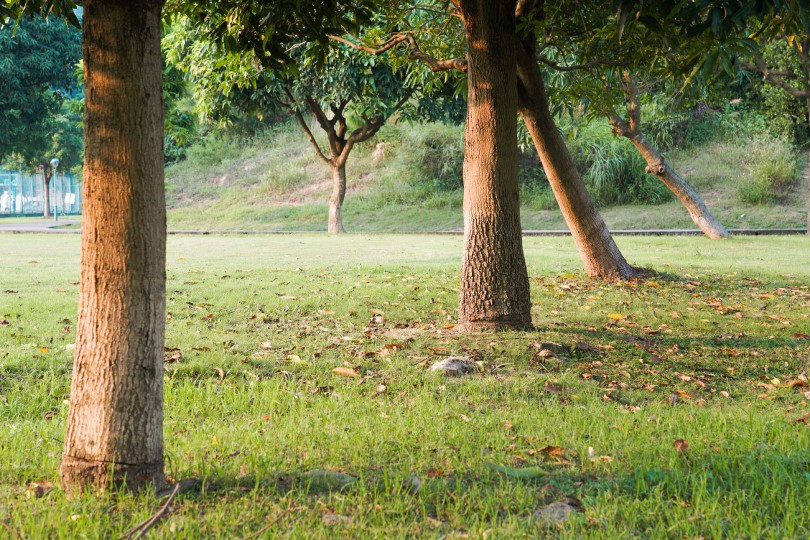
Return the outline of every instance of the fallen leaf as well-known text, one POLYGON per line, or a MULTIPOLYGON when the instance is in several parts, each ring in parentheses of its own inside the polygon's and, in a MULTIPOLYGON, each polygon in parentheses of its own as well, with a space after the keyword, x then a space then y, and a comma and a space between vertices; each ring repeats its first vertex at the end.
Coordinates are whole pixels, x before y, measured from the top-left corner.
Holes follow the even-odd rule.
POLYGON ((720 393, 723 397, 730 398, 730 396, 729 392, 725 391, 720 391, 720 393))
POLYGON ((608 313, 608 318, 615 320, 621 320, 625 318, 625 316, 621 314, 617 313, 610 313, 609 315, 608 313))
POLYGON ((785 387, 797 388, 810 387, 810 385, 807 381, 799 379, 795 380, 793 380, 785 383, 785 387))
POLYGON ((332 372, 336 374, 355 378, 360 376, 354 369, 346 367, 337 367, 333 368, 332 372))
POLYGON ((673 445, 676 451, 677 452, 682 454, 688 451, 689 445, 686 441, 682 439, 677 439, 679 440, 674 441, 673 445))
POLYGON ((212 368, 219 374, 220 380, 220 382, 224 380, 225 377, 225 373, 223 369, 218 367, 216 368, 212 368))
POLYGON ((379 384, 376 388, 376 392, 379 393, 383 393, 385 392, 387 388, 386 385, 382 384, 379 384))
POLYGON ((681 390, 676 389, 675 392, 677 395, 685 399, 692 399, 692 395, 689 392, 681 390))

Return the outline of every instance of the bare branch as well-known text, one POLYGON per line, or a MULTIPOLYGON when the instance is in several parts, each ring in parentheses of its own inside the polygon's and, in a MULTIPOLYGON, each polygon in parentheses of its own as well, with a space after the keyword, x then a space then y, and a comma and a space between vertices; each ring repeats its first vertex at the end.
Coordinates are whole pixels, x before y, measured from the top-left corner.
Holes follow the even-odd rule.
POLYGON ((327 35, 328 38, 339 42, 349 46, 352 48, 372 54, 377 55, 381 54, 389 50, 405 40, 404 34, 396 34, 379 46, 373 47, 355 43, 343 37, 334 35, 327 35))
POLYGON ((602 58, 598 58, 585 64, 573 65, 563 65, 556 62, 543 55, 538 55, 538 61, 548 66, 557 71, 566 72, 570 72, 590 69, 599 66, 620 66, 624 64, 624 62, 612 61, 602 58))
POLYGON ((293 109, 293 113, 301 128, 302 128, 315 151, 317 156, 326 163, 331 165, 331 161, 323 152, 300 111, 297 109, 293 109))
MULTIPOLYGON (((316 152, 316 155, 327 164, 331 164, 331 160, 325 156, 302 114, 300 110, 296 107, 290 107, 298 123, 305 133, 308 139, 316 152)), ((285 87, 284 90, 291 102, 295 103, 295 99, 288 87, 285 87)))
POLYGON ((467 61, 463 58, 455 58, 440 60, 422 51, 419 47, 414 37, 410 34, 406 34, 406 39, 410 47, 409 58, 413 60, 419 60, 425 64, 434 72, 455 70, 467 72, 467 61))

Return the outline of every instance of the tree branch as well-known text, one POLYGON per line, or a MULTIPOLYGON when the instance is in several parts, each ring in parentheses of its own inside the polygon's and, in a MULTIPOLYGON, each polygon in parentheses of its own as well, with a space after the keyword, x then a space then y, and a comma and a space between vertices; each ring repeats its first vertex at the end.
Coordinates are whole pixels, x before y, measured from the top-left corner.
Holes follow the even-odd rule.
POLYGON ((347 39, 337 36, 328 36, 329 38, 347 45, 357 50, 377 55, 384 53, 400 43, 407 42, 409 49, 408 57, 412 60, 416 60, 420 61, 426 65, 434 72, 443 71, 458 70, 463 72, 467 72, 467 63, 465 58, 455 58, 440 60, 422 51, 419 47, 413 35, 409 33, 400 33, 394 35, 384 43, 376 47, 357 44, 347 39))
POLYGON ((761 56, 754 55, 754 65, 746 62, 740 62, 740 67, 745 70, 757 72, 761 74, 766 81, 782 89, 790 95, 797 98, 806 98, 810 97, 810 88, 800 89, 788 83, 787 80, 798 79, 798 75, 791 70, 772 70, 768 68, 761 56))
POLYGON ((538 55, 537 60, 557 71, 566 72, 570 72, 590 69, 599 66, 620 66, 626 63, 623 62, 611 61, 601 58, 592 61, 585 64, 573 65, 563 65, 556 62, 543 55, 538 55))
MULTIPOLYGON (((308 139, 315 150, 317 156, 327 164, 331 164, 331 160, 325 156, 302 114, 297 107, 290 107, 298 123, 305 133, 308 139)), ((284 90, 292 102, 295 103, 295 99, 288 87, 285 87, 284 90)))

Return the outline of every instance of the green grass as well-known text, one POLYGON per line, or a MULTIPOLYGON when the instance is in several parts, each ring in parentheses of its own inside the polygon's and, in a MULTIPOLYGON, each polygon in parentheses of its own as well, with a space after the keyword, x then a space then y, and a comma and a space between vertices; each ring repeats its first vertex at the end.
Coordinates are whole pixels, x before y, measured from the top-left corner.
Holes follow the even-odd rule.
MULTIPOLYGON (((199 477, 201 486, 176 498, 171 516, 150 532, 153 538, 238 538, 252 534, 286 511, 261 537, 490 538, 810 538, 810 453, 807 388, 786 386, 810 368, 810 268, 805 264, 810 238, 746 238, 717 243, 698 238, 617 238, 628 260, 661 272, 645 281, 597 284, 584 278, 570 238, 527 238, 525 244, 532 285, 534 331, 454 335, 461 242, 460 237, 365 235, 281 235, 268 237, 173 237, 169 238, 166 346, 182 358, 166 364, 166 470, 172 479, 199 477), (577 497, 585 510, 568 523, 547 528, 532 514, 541 506, 566 497, 577 497), (480 373, 454 380, 432 375, 425 366, 451 353, 480 360, 480 373), (341 490, 311 484, 305 473, 318 469, 349 474, 358 480, 341 490), (540 468, 538 478, 523 479, 497 473, 487 464, 540 468), (535 343, 549 340, 565 346, 555 357, 541 357, 535 343), (332 368, 349 365, 362 376, 355 379, 333 374, 332 368), (422 488, 414 493, 407 479, 419 477, 422 488), (673 446, 680 438, 690 445, 684 454, 673 446)), ((0 538, 113 538, 155 513, 162 503, 149 495, 109 494, 68 501, 58 487, 39 499, 28 492, 32 481, 56 485, 69 390, 79 265, 79 237, 0 235, 0 276, 0 398, 0 538)))
MULTIPOLYGON (((289 125, 264 134, 249 142, 217 139, 194 149, 189 160, 169 167, 166 172, 169 227, 173 229, 299 231, 326 231, 327 203, 331 189, 328 168, 316 156, 299 129, 289 125)), ((348 161, 348 186, 343 219, 349 232, 415 232, 462 228, 462 200, 460 172, 461 155, 453 156, 454 149, 460 149, 461 128, 436 125, 388 124, 372 142, 356 146, 348 161), (387 145, 384 156, 374 159, 374 147, 380 141, 387 145)), ((668 152, 666 157, 703 198, 716 217, 729 228, 805 228, 807 183, 802 167, 788 167, 798 176, 780 191, 779 203, 748 204, 740 200, 739 191, 751 183, 759 162, 758 139, 715 141, 668 152)), ((600 209, 607 223, 613 229, 695 228, 685 208, 676 200, 654 205, 612 205, 600 209)), ((547 189, 524 187, 521 217, 524 229, 566 229, 565 223, 547 189)), ((527 158, 522 160, 522 177, 538 180, 537 161, 527 158)))

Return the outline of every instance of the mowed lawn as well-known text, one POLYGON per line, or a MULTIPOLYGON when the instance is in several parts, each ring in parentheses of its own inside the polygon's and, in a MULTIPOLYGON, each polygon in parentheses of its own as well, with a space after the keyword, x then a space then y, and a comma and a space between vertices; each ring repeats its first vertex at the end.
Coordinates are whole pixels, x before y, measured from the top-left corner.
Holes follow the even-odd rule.
MULTIPOLYGON (((534 331, 456 335, 453 330, 462 242, 461 237, 405 235, 281 235, 273 236, 172 236, 168 252, 165 433, 167 475, 173 480, 199 478, 197 486, 176 496, 169 515, 148 533, 153 538, 810 538, 810 386, 810 237, 747 237, 717 243, 696 237, 616 238, 629 261, 658 272, 640 282, 602 283, 586 279, 570 238, 526 238, 525 245, 532 286, 534 331), (473 374, 451 379, 427 370, 430 365, 450 355, 470 357, 479 367, 473 374)), ((67 501, 57 482, 67 408, 76 320, 80 241, 77 235, 0 235, 0 538, 117 538, 156 512, 165 501, 148 494, 114 493, 67 501)))

